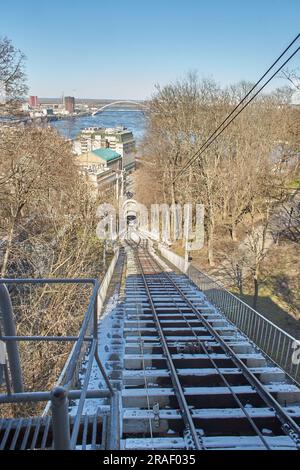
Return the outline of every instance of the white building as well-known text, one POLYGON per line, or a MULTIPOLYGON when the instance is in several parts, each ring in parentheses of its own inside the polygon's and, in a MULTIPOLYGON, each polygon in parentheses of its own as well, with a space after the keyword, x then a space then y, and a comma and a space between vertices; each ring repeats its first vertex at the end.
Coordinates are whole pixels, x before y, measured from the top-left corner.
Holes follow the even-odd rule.
POLYGON ((135 168, 135 141, 132 132, 122 126, 114 128, 106 128, 92 127, 83 129, 78 137, 74 142, 74 152, 78 155, 102 148, 110 148, 122 156, 122 168, 129 171, 135 168))
POLYGON ((124 184, 124 173, 122 170, 122 162, 121 155, 109 148, 101 148, 90 152, 84 153, 76 157, 75 162, 79 167, 81 172, 87 176, 93 184, 95 191, 108 193, 115 195, 118 200, 120 194, 123 194, 124 184))

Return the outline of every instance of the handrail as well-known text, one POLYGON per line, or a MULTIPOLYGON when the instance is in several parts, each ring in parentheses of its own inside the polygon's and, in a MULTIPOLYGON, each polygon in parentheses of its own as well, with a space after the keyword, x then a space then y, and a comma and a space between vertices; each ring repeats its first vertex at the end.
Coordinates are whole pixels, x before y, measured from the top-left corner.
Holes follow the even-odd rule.
MULTIPOLYGON (((97 295, 100 285, 97 279, 89 278, 77 278, 73 279, 65 278, 37 278, 39 279, 28 278, 18 279, 4 278, 0 280, 0 285, 18 285, 31 284, 35 285, 48 284, 89 284, 93 285, 93 290, 89 302, 74 349, 72 351, 72 357, 71 357, 67 368, 65 372, 66 379, 65 380, 65 386, 69 389, 76 369, 77 362, 87 331, 93 313, 94 305, 97 300, 97 295)), ((27 340, 39 341, 47 340, 47 336, 38 335, 34 338, 28 336, 27 340)), ((5 341, 11 341, 11 338, 7 336, 0 336, 0 340, 5 341)), ((60 341, 69 341, 68 337, 64 337, 62 336, 60 341)), ((97 332, 97 325, 94 320, 93 328, 97 332)))
MULTIPOLYGON (((8 289, 5 284, 0 284, 0 307, 2 314, 2 318, 4 334, 11 338, 16 335, 16 328, 12 305, 11 300, 8 289)), ((20 360, 19 347, 15 339, 6 345, 8 360, 11 372, 13 370, 12 379, 13 392, 23 392, 24 388, 23 383, 22 370, 20 360)), ((3 342, 3 336, 2 339, 3 342)))
MULTIPOLYGON (((108 268, 105 274, 100 283, 100 286, 98 290, 96 310, 97 310, 97 316, 99 320, 101 310, 103 306, 105 297, 106 297, 108 286, 110 281, 116 264, 119 256, 119 247, 117 247, 115 251, 114 255, 108 268)), ((60 374, 56 382, 55 386, 58 387, 63 384, 63 379, 66 375, 66 371, 73 356, 74 349, 75 347, 75 343, 72 349, 60 374)), ((43 412, 43 416, 47 415, 50 409, 51 403, 49 400, 43 412)), ((98 355, 98 351, 96 359, 99 366, 98 355)))
POLYGON ((225 291, 231 296, 241 303, 246 307, 251 310, 257 315, 261 317, 268 323, 269 323, 277 329, 293 340, 298 341, 294 337, 287 332, 285 331, 277 325, 272 322, 271 321, 245 302, 227 289, 220 281, 213 278, 197 268, 194 268, 196 267, 192 265, 188 267, 190 268, 188 269, 192 268, 200 272, 205 277, 211 281, 212 281, 221 288, 225 291))
MULTIPOLYGON (((66 406, 60 406, 56 394, 58 383, 63 386, 58 390, 63 391, 62 396, 65 396, 67 401, 74 396, 78 397, 79 403, 77 412, 71 436, 67 437, 70 442, 70 448, 75 448, 79 430, 79 426, 85 400, 89 397, 94 398, 101 396, 106 396, 111 398, 111 407, 113 402, 114 390, 98 355, 98 316, 106 294, 109 282, 113 272, 119 253, 117 250, 109 268, 101 283, 97 279, 89 278, 77 278, 73 279, 65 278, 56 278, 22 279, 16 278, 0 279, 0 285, 17 285, 30 284, 34 285, 47 284, 91 284, 93 288, 86 311, 78 336, 63 336, 59 337, 51 336, 18 336, 0 335, 0 340, 15 345, 20 341, 64 341, 75 342, 60 376, 52 392, 48 391, 40 392, 29 392, 10 394, 0 394, 0 403, 21 403, 47 401, 51 399, 53 418, 53 431, 55 436, 54 443, 55 448, 65 448, 66 438, 65 433, 62 434, 58 428, 56 430, 55 425, 63 422, 66 423, 69 419, 66 406), (88 366, 85 373, 83 386, 81 390, 71 390, 72 386, 75 381, 75 376, 81 356, 82 347, 87 341, 90 346, 90 356, 88 362, 88 366), (95 391, 88 390, 89 381, 92 365, 94 359, 107 385, 107 390, 95 391), (90 324, 92 320, 92 337, 90 334, 90 324), (60 412, 65 415, 58 419, 60 412)), ((50 402, 46 408, 49 410, 50 406, 50 402)))
POLYGON ((194 282, 205 295, 209 301, 223 313, 228 319, 232 323, 254 343, 258 347, 262 350, 265 355, 283 369, 288 376, 299 385, 300 383, 300 362, 293 360, 294 349, 300 344, 297 339, 279 327, 229 291, 218 281, 214 279, 191 264, 185 269, 184 259, 167 248, 158 242, 158 249, 163 257, 185 274, 194 282))

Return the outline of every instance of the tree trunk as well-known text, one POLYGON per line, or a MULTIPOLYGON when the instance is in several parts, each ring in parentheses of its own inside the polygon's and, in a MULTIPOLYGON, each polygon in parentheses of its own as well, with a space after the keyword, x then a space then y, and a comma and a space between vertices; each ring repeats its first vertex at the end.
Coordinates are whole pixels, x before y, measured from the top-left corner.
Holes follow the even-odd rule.
POLYGON ((243 293, 243 275, 242 270, 239 265, 236 266, 237 280, 237 284, 239 291, 239 293, 242 297, 243 293))
POLYGON ((236 228, 236 224, 234 223, 232 223, 232 225, 229 229, 230 234, 232 241, 236 242, 237 240, 236 228))
POLYGON ((173 178, 171 186, 171 203, 175 205, 176 201, 175 203, 175 182, 173 178))
POLYGON ((210 266, 214 266, 215 265, 214 260, 214 248, 213 243, 214 229, 213 224, 209 224, 208 233, 208 261, 210 266))
POLYGON ((15 223, 13 221, 11 228, 10 228, 6 244, 6 247, 4 255, 3 262, 1 270, 1 277, 4 278, 6 273, 9 257, 11 249, 14 232, 14 227, 15 223))
POLYGON ((254 286, 253 303, 253 308, 256 309, 257 309, 257 305, 259 290, 259 286, 258 277, 255 273, 254 279, 253 277, 254 286))

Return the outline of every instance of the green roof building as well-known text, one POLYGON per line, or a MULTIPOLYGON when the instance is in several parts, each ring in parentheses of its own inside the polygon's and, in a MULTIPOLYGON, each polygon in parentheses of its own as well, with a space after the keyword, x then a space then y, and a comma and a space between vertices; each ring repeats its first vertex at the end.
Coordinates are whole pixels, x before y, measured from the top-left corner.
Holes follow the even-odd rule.
POLYGON ((91 153, 96 156, 106 161, 107 162, 121 158, 121 155, 115 151, 110 148, 98 148, 100 149, 93 150, 91 153))

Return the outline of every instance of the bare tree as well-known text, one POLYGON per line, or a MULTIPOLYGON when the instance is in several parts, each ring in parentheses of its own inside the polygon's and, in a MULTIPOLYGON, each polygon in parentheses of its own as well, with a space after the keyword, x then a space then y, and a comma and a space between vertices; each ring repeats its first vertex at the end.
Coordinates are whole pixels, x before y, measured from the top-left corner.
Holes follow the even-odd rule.
POLYGON ((24 66, 25 64, 25 57, 24 53, 14 46, 11 40, 6 37, 0 38, 0 92, 2 96, 0 96, 0 110, 14 108, 19 103, 27 92, 26 77, 24 66))
POLYGON ((300 91, 300 84, 299 79, 300 73, 299 69, 289 70, 291 69, 285 68, 281 73, 283 78, 285 78, 288 82, 291 87, 287 87, 287 92, 290 96, 292 94, 294 90, 296 90, 300 91))
POLYGON ((227 276, 241 292, 248 287, 249 278, 253 287, 253 301, 256 306, 260 287, 262 283, 266 257, 273 240, 273 226, 281 208, 289 208, 289 214, 281 224, 281 229, 290 231, 290 236, 297 236, 297 225, 292 214, 297 215, 297 206, 291 205, 290 196, 286 196, 291 186, 296 186, 299 179, 299 162, 300 128, 299 109, 290 105, 291 91, 285 87, 266 95, 260 95, 218 138, 173 185, 174 178, 183 166, 252 86, 248 81, 235 84, 223 90, 212 80, 199 80, 193 75, 184 80, 158 89, 150 103, 149 124, 146 134, 137 185, 138 193, 142 194, 147 204, 151 202, 178 203, 189 202, 204 203, 206 238, 205 253, 214 274, 218 265, 223 260, 227 276), (232 248, 224 255, 225 243, 232 248))
MULTIPOLYGON (((102 257, 103 244, 96 236, 97 217, 96 210, 98 202, 85 179, 80 175, 72 154, 70 144, 51 129, 30 128, 1 128, 0 145, 0 196, 2 203, 0 207, 0 267, 2 276, 21 277, 98 277, 103 270, 102 257)), ((76 286, 46 286, 32 289, 22 288, 14 289, 12 293, 18 333, 28 335, 52 335, 77 334, 82 321, 89 294, 87 289, 80 289, 76 286)), ((23 343, 21 347, 21 356, 26 385, 29 389, 34 385, 43 388, 52 385, 70 350, 69 345, 59 345, 55 347, 42 343, 23 343)))

